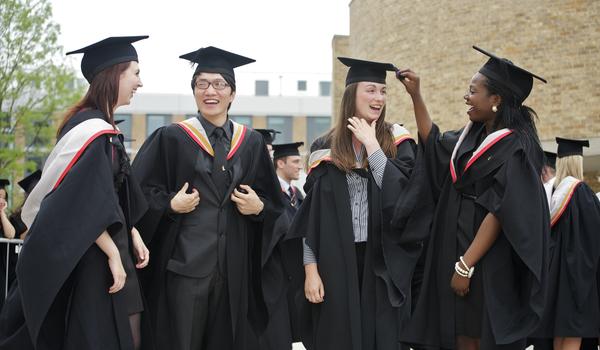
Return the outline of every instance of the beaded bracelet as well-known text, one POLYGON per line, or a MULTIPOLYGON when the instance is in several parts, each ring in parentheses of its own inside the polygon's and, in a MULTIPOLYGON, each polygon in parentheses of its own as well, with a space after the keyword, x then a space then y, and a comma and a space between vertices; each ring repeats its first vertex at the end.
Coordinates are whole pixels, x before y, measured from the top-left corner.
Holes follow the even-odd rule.
POLYGON ((455 266, 455 271, 459 276, 468 278, 468 271, 463 270, 460 266, 458 261, 457 263, 456 261, 455 266))
POLYGON ((457 273, 459 275, 470 279, 472 276, 474 272, 474 267, 470 267, 470 268, 465 264, 463 259, 461 255, 459 262, 458 260, 455 264, 455 270, 457 273), (461 262, 466 269, 464 269, 460 266, 461 262))

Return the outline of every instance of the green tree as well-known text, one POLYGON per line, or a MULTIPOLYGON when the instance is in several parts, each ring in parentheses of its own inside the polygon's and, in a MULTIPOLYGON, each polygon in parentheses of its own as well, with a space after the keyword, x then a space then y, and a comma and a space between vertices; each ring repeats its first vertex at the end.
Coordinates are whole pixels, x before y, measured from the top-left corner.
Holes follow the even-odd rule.
POLYGON ((0 177, 8 177, 14 180, 21 176, 25 170, 33 170, 36 166, 34 159, 45 159, 53 146, 55 126, 54 122, 55 118, 82 95, 82 88, 76 88, 77 82, 74 70, 66 65, 66 60, 62 52, 62 47, 57 44, 60 26, 52 21, 52 8, 47 0, 0 0, 0 177))

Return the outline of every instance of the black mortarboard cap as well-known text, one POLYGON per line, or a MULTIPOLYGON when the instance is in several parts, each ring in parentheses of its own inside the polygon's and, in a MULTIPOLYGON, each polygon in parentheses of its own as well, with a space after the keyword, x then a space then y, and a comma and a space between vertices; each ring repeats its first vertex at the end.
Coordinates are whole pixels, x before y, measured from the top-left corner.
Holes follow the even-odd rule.
POLYGON ((132 43, 150 37, 146 35, 142 36, 134 36, 110 37, 80 49, 66 53, 66 55, 84 53, 81 63, 81 69, 86 80, 90 83, 99 72, 109 67, 123 62, 138 61, 137 53, 132 43))
POLYGON ((30 193, 37 184, 41 178, 42 173, 39 169, 37 170, 18 182, 19 186, 27 193, 30 193))
POLYGON ((266 144, 271 145, 272 145, 276 137, 276 134, 280 134, 282 132, 272 129, 254 129, 262 135, 266 144))
POLYGON ((545 163, 548 167, 549 166, 553 168, 556 168, 556 164, 557 154, 553 152, 545 151, 544 150, 545 163))
POLYGON ((298 148, 304 144, 304 142, 295 142, 293 143, 281 144, 273 145, 273 159, 276 159, 288 156, 299 156, 300 154, 298 148))
POLYGON ((372 82, 385 84, 386 80, 386 71, 399 71, 392 63, 384 63, 357 59, 345 57, 337 57, 342 63, 350 68, 346 77, 346 86, 359 82, 372 82))
POLYGON ((235 82, 234 68, 255 62, 255 60, 250 58, 211 46, 203 48, 201 48, 195 51, 181 55, 180 58, 187 60, 193 63, 197 64, 194 75, 199 72, 214 73, 218 73, 230 77, 233 82, 235 82))
POLYGON ((10 185, 10 181, 7 179, 0 179, 0 189, 1 189, 9 185, 10 185))
POLYGON ((589 140, 579 140, 556 137, 556 141, 558 145, 557 153, 557 157, 560 158, 573 155, 583 155, 583 147, 589 147, 589 140))
POLYGON ((533 78, 536 78, 545 83, 548 83, 545 79, 518 66, 508 59, 499 57, 476 46, 473 46, 474 49, 491 58, 480 68, 479 72, 487 77, 497 81, 510 91, 514 93, 518 103, 522 104, 529 95, 533 85, 533 78))

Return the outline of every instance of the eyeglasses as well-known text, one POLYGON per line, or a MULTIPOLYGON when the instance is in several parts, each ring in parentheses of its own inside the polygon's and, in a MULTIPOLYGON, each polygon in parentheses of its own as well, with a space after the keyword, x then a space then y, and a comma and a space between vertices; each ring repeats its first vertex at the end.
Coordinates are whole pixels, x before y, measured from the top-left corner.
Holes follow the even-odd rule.
POLYGON ((223 90, 230 85, 226 81, 219 79, 213 81, 209 81, 204 79, 198 79, 200 80, 196 80, 195 84, 196 88, 203 90, 209 89, 208 88, 211 84, 215 90, 223 90))

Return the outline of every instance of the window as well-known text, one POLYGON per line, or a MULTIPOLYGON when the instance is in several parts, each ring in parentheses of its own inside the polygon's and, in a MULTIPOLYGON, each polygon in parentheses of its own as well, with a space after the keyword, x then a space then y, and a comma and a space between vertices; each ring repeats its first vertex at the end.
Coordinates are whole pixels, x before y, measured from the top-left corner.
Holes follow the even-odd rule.
POLYGON ((331 117, 307 117, 307 143, 309 148, 315 139, 324 134, 330 129, 331 125, 331 117))
POLYGON ((171 121, 171 116, 169 115, 147 115, 147 136, 149 136, 157 129, 163 126, 168 125, 171 121))
POLYGON ((250 116, 244 116, 240 115, 240 116, 239 116, 234 115, 230 116, 230 119, 240 124, 242 124, 249 127, 252 127, 252 117, 250 116))
POLYGON ((319 96, 331 96, 331 82, 329 81, 320 81, 319 84, 319 96))
POLYGON ((267 128, 276 130, 281 132, 281 134, 277 134, 274 144, 290 143, 293 142, 293 120, 291 116, 267 116, 267 128))
POLYGON ((307 91, 307 81, 305 80, 298 80, 297 83, 297 90, 300 91, 307 91))
POLYGON ((125 148, 128 149, 131 147, 132 127, 132 114, 115 114, 114 117, 115 122, 122 133, 124 137, 125 141, 125 148))
POLYGON ((269 94, 269 82, 266 80, 256 80, 255 83, 255 96, 268 96, 269 94))

